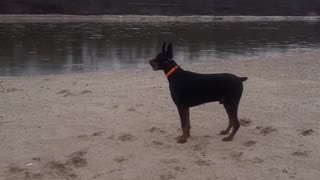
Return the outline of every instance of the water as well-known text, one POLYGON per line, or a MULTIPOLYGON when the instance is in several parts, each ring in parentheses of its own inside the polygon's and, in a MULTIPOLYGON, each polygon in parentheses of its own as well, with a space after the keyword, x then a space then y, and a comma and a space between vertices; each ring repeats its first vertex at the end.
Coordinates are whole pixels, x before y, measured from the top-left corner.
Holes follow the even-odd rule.
POLYGON ((268 53, 280 53, 295 50, 304 50, 320 47, 320 22, 233 22, 175 23, 169 23, 16 23, 0 24, 0 76, 53 74, 74 72, 93 71, 100 69, 116 70, 121 69, 138 69, 148 66, 147 61, 155 56, 160 50, 162 41, 167 40, 174 42, 174 59, 180 63, 205 63, 220 60, 227 60, 234 57, 262 56, 268 53))

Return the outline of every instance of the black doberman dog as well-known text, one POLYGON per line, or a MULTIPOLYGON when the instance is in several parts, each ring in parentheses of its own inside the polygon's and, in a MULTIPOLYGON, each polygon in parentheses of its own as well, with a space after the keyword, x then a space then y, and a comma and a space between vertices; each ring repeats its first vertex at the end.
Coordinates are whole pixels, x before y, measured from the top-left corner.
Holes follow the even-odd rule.
POLYGON ((228 115, 229 121, 228 127, 219 133, 223 135, 229 134, 229 132, 233 127, 231 134, 227 137, 223 138, 223 141, 231 141, 238 130, 240 126, 237 113, 239 102, 241 98, 243 89, 243 84, 242 82, 247 80, 247 77, 239 77, 235 75, 226 73, 216 74, 200 74, 183 70, 173 59, 172 61, 173 55, 172 44, 170 43, 166 49, 166 44, 164 41, 162 48, 162 52, 157 55, 155 59, 150 60, 150 64, 154 71, 163 70, 168 79, 171 96, 177 107, 180 117, 183 134, 179 139, 177 143, 185 143, 190 135, 190 125, 189 108, 195 106, 205 103, 217 101, 224 105, 224 107, 228 115))

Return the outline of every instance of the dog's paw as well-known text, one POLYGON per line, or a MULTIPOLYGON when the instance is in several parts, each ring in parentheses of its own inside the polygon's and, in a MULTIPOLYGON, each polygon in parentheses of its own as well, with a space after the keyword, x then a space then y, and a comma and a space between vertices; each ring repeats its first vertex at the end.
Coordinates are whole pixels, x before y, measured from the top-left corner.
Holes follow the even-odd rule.
POLYGON ((220 132, 220 135, 224 135, 229 134, 229 132, 225 130, 224 130, 220 132))
POLYGON ((180 137, 177 142, 178 143, 182 144, 186 142, 187 142, 187 138, 185 137, 180 137))
POLYGON ((221 140, 223 141, 230 141, 234 138, 232 137, 226 137, 221 140))

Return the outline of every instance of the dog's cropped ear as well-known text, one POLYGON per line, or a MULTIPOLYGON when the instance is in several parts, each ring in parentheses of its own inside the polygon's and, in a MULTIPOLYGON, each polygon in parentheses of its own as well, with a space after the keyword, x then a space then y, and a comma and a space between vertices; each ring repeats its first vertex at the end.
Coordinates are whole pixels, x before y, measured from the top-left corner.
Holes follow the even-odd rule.
POLYGON ((173 54, 172 43, 170 43, 167 48, 167 50, 168 58, 171 59, 173 58, 173 54))
POLYGON ((165 53, 166 51, 165 52, 166 42, 163 42, 162 48, 162 52, 165 53))

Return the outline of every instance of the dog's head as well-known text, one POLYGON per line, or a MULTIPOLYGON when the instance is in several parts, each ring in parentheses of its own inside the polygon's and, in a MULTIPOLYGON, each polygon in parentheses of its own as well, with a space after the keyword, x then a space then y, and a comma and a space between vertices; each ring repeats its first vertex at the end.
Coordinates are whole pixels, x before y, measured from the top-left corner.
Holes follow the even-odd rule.
POLYGON ((164 42, 162 46, 162 52, 158 54, 155 58, 149 61, 150 64, 153 69, 153 70, 157 71, 158 70, 164 70, 166 64, 170 62, 171 59, 172 61, 173 55, 172 44, 170 43, 166 49, 166 42, 164 42))

